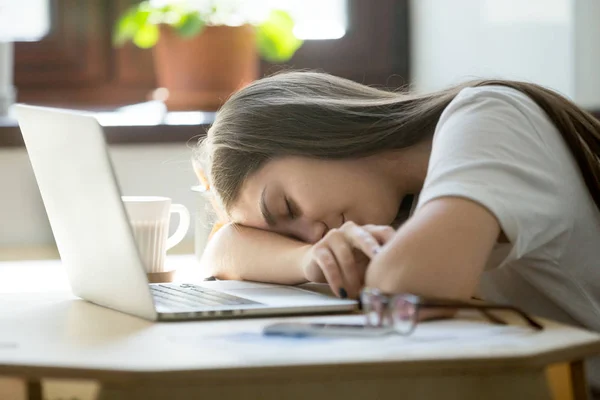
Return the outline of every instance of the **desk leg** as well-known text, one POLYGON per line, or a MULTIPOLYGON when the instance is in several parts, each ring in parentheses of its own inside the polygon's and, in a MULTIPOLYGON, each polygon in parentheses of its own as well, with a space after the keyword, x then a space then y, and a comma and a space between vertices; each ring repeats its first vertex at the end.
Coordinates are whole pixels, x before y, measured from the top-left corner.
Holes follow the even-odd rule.
MULTIPOLYGON (((155 391, 150 388, 150 392, 146 392, 144 389, 126 388, 128 387, 118 386, 114 387, 109 385, 101 385, 97 400, 135 400, 160 399, 163 397, 156 397, 156 393, 151 393, 155 391)), ((178 394, 180 392, 180 388, 174 387, 170 397, 164 397, 165 399, 179 399, 178 394)), ((188 393, 190 399, 194 399, 197 397, 191 396, 196 393, 188 393)))
POLYGON ((42 400, 43 398, 42 389, 42 385, 40 380, 28 380, 27 383, 27 399, 30 400, 42 400))
POLYGON ((584 363, 581 359, 570 363, 570 372, 572 385, 573 397, 574 400, 589 400, 589 391, 586 380, 584 363))

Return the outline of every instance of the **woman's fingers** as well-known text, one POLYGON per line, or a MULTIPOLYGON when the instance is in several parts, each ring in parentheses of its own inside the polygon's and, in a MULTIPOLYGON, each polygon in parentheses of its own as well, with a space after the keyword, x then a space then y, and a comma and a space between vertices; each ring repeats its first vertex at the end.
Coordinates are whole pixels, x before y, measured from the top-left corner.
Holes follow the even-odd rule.
POLYGON ((366 225, 362 227, 369 232, 377 239, 380 245, 384 245, 394 237, 396 230, 390 226, 372 225, 366 225))
POLYGON ((367 264, 379 251, 382 245, 391 240, 395 233, 393 228, 386 226, 369 225, 359 226, 352 222, 346 222, 341 228, 330 230, 313 248, 313 264, 320 270, 334 292, 340 297, 357 297, 364 283, 364 279, 367 264))
POLYGON ((346 236, 353 246, 357 248, 370 258, 373 258, 379 251, 381 246, 378 240, 368 230, 350 221, 345 223, 340 229, 346 236))
POLYGON ((314 261, 316 262, 323 273, 333 292, 340 297, 344 298, 347 297, 347 293, 344 287, 343 288, 344 282, 340 269, 334 256, 329 247, 322 245, 317 245, 318 247, 314 251, 314 261))
POLYGON ((360 278, 360 290, 364 287, 367 268, 370 261, 370 258, 364 254, 361 250, 353 249, 354 258, 356 265, 356 269, 360 278))
POLYGON ((328 237, 326 241, 337 262, 338 267, 341 272, 343 283, 342 289, 344 288, 348 296, 353 298, 357 297, 362 285, 361 282, 364 274, 364 270, 357 264, 352 247, 344 233, 338 230, 328 232, 328 237))

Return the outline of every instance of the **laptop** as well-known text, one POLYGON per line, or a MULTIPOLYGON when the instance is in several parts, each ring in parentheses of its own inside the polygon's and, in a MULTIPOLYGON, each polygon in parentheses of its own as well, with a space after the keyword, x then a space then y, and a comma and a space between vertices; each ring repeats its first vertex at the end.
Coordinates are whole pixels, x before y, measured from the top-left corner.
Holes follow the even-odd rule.
POLYGON ((357 301, 340 299, 297 287, 239 281, 207 281, 195 283, 175 283, 149 284, 128 219, 101 126, 92 114, 19 104, 15 106, 15 111, 57 246, 73 292, 76 296, 96 304, 149 320, 178 320, 228 318, 254 316, 293 315, 350 311, 356 308, 357 301))

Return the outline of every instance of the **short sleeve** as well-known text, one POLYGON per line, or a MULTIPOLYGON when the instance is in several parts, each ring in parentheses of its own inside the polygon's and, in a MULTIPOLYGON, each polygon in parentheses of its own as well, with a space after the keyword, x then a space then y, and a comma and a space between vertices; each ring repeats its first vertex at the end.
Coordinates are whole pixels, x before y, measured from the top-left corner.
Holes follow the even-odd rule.
MULTIPOLYGON (((560 134, 541 109, 527 96, 513 89, 492 87, 463 89, 445 110, 436 126, 426 180, 420 194, 417 209, 432 199, 451 196, 470 199, 486 208, 495 216, 512 245, 510 255, 499 263, 521 258, 538 249, 543 249, 545 245, 569 229, 571 214, 564 174, 555 153, 557 143, 562 146, 560 134)), ((549 258, 558 258, 561 254, 544 254, 549 258)), ((548 246, 552 251, 556 251, 556 246, 548 246)))

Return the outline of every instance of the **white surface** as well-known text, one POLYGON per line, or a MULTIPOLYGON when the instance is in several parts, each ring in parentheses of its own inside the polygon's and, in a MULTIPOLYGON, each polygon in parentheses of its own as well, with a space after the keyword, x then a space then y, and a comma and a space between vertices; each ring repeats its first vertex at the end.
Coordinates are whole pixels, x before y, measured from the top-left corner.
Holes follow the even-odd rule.
MULTIPOLYGON (((381 337, 320 336, 302 337, 266 336, 262 334, 263 322, 255 327, 225 332, 206 332, 201 336, 185 334, 176 334, 168 337, 169 341, 175 344, 192 348, 203 348, 207 346, 231 349, 241 356, 250 357, 262 357, 266 360, 281 360, 281 354, 294 358, 304 359, 313 357, 315 353, 349 354, 361 348, 361 355, 377 359, 386 358, 389 354, 412 353, 422 350, 439 351, 453 345, 465 348, 472 347, 484 347, 491 352, 496 348, 527 349, 529 340, 538 335, 527 328, 515 326, 497 326, 478 320, 447 320, 433 323, 423 323, 408 337, 392 334, 381 337)), ((342 316, 315 317, 301 318, 305 321, 338 324, 364 324, 364 315, 347 315, 342 316)), ((301 320, 294 317, 294 321, 301 320)))
POLYGON ((468 79, 489 78, 500 78, 532 81, 552 88, 573 99, 582 106, 595 108, 600 107, 600 76, 597 72, 600 66, 600 2, 593 0, 412 0, 411 5, 411 70, 414 87, 421 91, 437 90, 468 79))
POLYGON ((352 363, 361 362, 434 360, 500 360, 505 357, 526 357, 545 351, 593 342, 598 339, 596 335, 565 327, 555 327, 539 333, 513 327, 501 328, 475 321, 471 322, 458 320, 425 323, 409 338, 394 335, 383 339, 315 338, 295 339, 291 338, 263 337, 261 333, 265 324, 282 321, 347 322, 352 317, 308 317, 173 323, 153 323, 110 310, 59 293, 26 295, 18 294, 0 295, 0 323, 4 328, 0 333, 0 364, 38 365, 117 370, 156 371, 189 369, 206 370, 241 367, 352 363))
MULTIPOLYGON (((206 217, 202 199, 190 189, 199 183, 191 165, 192 150, 196 143, 197 138, 185 143, 118 145, 111 146, 109 150, 119 185, 123 195, 163 196, 172 198, 174 202, 183 204, 191 213, 192 219, 201 218, 197 222, 197 226, 206 226, 203 222, 206 217)), ((0 207, 0 259, 3 248, 54 246, 54 241, 26 150, 22 147, 0 147, 0 198, 4 207, 0 207)), ((146 102, 121 108, 115 112, 94 114, 103 125, 155 125, 165 123, 198 124, 213 120, 210 113, 196 112, 177 112, 165 114, 164 105, 157 102, 146 102)), ((194 228, 188 231, 185 241, 180 246, 176 246, 175 251, 187 250, 193 248, 194 228)), ((18 126, 12 110, 12 118, 0 119, 0 123, 9 126, 18 126)))
POLYGON ((0 95, 4 95, 7 88, 12 88, 13 74, 13 43, 9 42, 0 42, 0 95))
MULTIPOLYGON (((251 1, 243 0, 221 0, 219 4, 221 12, 212 17, 213 24, 239 25, 247 20, 258 22, 262 21, 273 8, 287 10, 294 20, 295 24, 294 33, 296 37, 307 40, 338 39, 345 35, 347 26, 347 0, 255 0, 251 1), (230 8, 238 11, 237 15, 226 11, 230 8)), ((212 2, 204 0, 193 0, 192 4, 203 10, 210 9, 212 2)), ((151 0, 157 6, 166 4, 166 0, 151 0)))
POLYGON ((600 61, 600 1, 594 0, 575 0, 574 13, 575 20, 574 27, 575 34, 574 47, 574 52, 576 61, 574 73, 575 79, 575 88, 574 97, 578 103, 584 106, 597 109, 600 108, 600 61))
POLYGON ((13 43, 0 41, 0 117, 8 115, 10 108, 14 102, 15 98, 15 88, 13 85, 13 69, 14 48, 13 43))
POLYGON ((147 101, 145 102, 124 106, 114 110, 93 113, 102 126, 153 126, 162 124, 173 125, 200 125, 209 123, 215 119, 215 112, 185 111, 175 111, 167 112, 165 104, 159 101, 147 101))
POLYGON ((122 196, 122 198, 137 245, 140 256, 147 272, 164 272, 164 261, 167 250, 175 246, 185 237, 190 225, 190 213, 182 204, 173 204, 170 198, 154 196, 122 196), (173 234, 169 237, 169 227, 172 214, 178 214, 177 227, 173 234))
MULTIPOLYGON (((217 368, 334 364, 391 361, 400 363, 428 359, 426 364, 412 364, 406 369, 412 373, 421 365, 430 371, 436 360, 455 360, 452 364, 441 364, 445 371, 455 368, 464 372, 471 359, 480 371, 483 365, 476 360, 485 359, 488 367, 496 367, 509 358, 508 365, 516 366, 514 358, 528 357, 548 351, 595 343, 600 351, 600 335, 550 323, 542 333, 534 333, 528 329, 516 326, 504 327, 493 326, 473 318, 423 323, 411 337, 392 336, 382 339, 314 338, 301 339, 267 338, 260 335, 265 324, 281 321, 356 322, 357 316, 339 316, 168 323, 153 323, 104 308, 76 299, 69 293, 64 273, 58 261, 0 262, 0 327, 0 365, 9 364, 130 371, 203 370, 210 374, 218 373, 217 368)), ((167 262, 177 264, 179 272, 185 272, 191 278, 199 276, 193 256, 168 257, 167 262)), ((583 353, 577 350, 562 357, 581 357, 583 353)), ((396 371, 402 371, 402 364, 395 364, 396 371)))
POLYGON ((348 22, 347 4, 348 0, 329 0, 325 1, 319 0, 262 0, 289 10, 290 13, 295 20, 296 25, 294 29, 294 35, 301 39, 307 40, 338 39, 342 37, 346 34, 348 22))
MULTIPOLYGON (((211 15, 211 25, 239 25, 249 21, 255 23, 259 23, 264 20, 272 9, 282 9, 288 12, 295 22, 294 35, 300 39, 309 40, 338 39, 345 35, 347 27, 347 0, 255 0, 251 1, 243 0, 220 0, 218 12, 211 15), (235 9, 235 13, 228 12, 235 9)), ((211 9, 212 2, 205 0, 192 0, 190 5, 205 13, 211 9)), ((159 7, 171 2, 167 0, 151 0, 152 4, 159 7)))
POLYGON ((47 34, 50 28, 50 19, 49 0, 0 0, 0 41, 38 40, 47 34))
MULTIPOLYGON (((191 151, 186 144, 149 144, 147 145, 133 145, 111 146, 110 153, 122 193, 128 195, 156 195, 170 197, 174 202, 183 204, 189 209, 194 220, 197 215, 198 195, 189 189, 197 182, 190 161, 191 151)), ((37 246, 52 245, 54 242, 45 211, 25 148, 0 148, 0 199, 2 206, 0 210, 0 247, 37 246)), ((186 240, 192 241, 194 229, 189 229, 186 240)))
POLYGON ((106 148, 101 127, 93 116, 75 114, 41 107, 17 106, 16 111, 23 137, 48 214, 63 263, 67 269, 71 287, 76 295, 98 304, 149 319, 156 319, 156 313, 146 278, 144 267, 139 257, 135 240, 132 233, 106 148), (65 149, 72 150, 65 154, 65 149))

